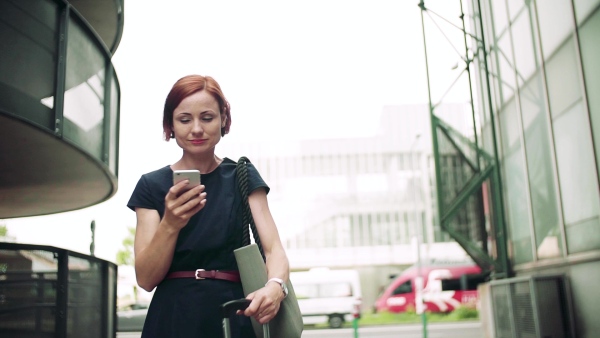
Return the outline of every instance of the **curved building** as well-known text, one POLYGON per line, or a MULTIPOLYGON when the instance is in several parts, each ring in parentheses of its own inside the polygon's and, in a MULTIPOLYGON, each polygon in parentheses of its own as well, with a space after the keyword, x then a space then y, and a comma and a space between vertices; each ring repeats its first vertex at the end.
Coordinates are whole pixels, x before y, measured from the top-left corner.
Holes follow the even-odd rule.
POLYGON ((0 218, 11 218, 49 214, 79 209, 102 202, 114 195, 117 189, 120 87, 111 59, 119 44, 123 29, 123 0, 72 1, 54 0, 20 1, 16 0, 0 0, 0 218))
MULTIPOLYGON (((117 191, 120 89, 111 58, 119 44, 123 29, 123 0, 38 0, 34 1, 0 0, 0 219, 50 214, 84 208, 101 202, 113 196, 117 191)), ((0 242, 0 337, 116 337, 116 309, 117 267, 114 263, 93 257, 93 242, 90 256, 54 247, 0 242)))

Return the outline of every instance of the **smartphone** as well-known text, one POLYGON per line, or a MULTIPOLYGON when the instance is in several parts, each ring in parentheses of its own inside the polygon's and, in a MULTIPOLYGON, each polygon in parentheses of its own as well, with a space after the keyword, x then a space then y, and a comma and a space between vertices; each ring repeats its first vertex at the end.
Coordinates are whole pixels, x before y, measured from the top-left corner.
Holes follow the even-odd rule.
POLYGON ((186 191, 195 187, 201 184, 201 175, 199 170, 173 170, 173 185, 174 185, 181 181, 186 179, 189 180, 188 185, 183 190, 186 191))

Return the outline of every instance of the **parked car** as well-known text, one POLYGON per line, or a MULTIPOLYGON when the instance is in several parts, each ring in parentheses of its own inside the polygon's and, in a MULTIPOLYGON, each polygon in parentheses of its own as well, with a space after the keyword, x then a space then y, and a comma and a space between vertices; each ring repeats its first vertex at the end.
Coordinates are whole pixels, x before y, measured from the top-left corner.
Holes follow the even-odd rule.
POLYGON ((117 309, 117 332, 141 332, 145 321, 148 309, 149 303, 133 303, 121 306, 117 309))

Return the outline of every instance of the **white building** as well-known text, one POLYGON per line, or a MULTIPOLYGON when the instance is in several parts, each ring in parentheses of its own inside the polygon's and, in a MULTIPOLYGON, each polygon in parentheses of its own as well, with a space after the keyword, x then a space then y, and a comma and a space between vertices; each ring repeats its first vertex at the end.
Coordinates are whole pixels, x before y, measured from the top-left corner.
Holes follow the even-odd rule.
MULTIPOLYGON (((364 138, 330 139, 262 143, 224 144, 222 151, 233 159, 246 155, 258 169, 271 189, 269 195, 270 207, 277 223, 289 257, 292 270, 304 270, 319 266, 333 268, 354 268, 360 270, 363 287, 364 306, 370 306, 381 288, 389 283, 389 276, 396 274, 417 261, 416 240, 422 227, 421 258, 441 260, 462 260, 468 258, 462 248, 442 232, 436 221, 434 190, 435 186, 431 145, 431 131, 428 105, 384 106, 381 116, 381 126, 379 135, 364 138)), ((438 109, 453 126, 464 133, 465 119, 469 106, 462 104, 448 104, 438 109)), ((338 128, 344 128, 341 120, 338 128)))

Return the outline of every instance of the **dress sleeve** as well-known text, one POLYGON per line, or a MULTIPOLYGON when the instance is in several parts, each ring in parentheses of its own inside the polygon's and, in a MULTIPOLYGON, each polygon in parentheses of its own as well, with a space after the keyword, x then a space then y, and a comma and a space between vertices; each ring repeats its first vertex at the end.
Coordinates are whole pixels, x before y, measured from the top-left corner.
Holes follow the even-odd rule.
POLYGON ((268 194, 270 190, 270 188, 262 178, 260 174, 256 168, 252 163, 248 163, 248 174, 249 184, 248 182, 249 188, 248 186, 249 193, 259 188, 265 188, 266 193, 268 194))
POLYGON ((149 209, 158 209, 154 202, 151 191, 148 184, 147 178, 143 175, 139 180, 133 192, 127 205, 131 210, 135 211, 135 208, 138 207, 149 209))

